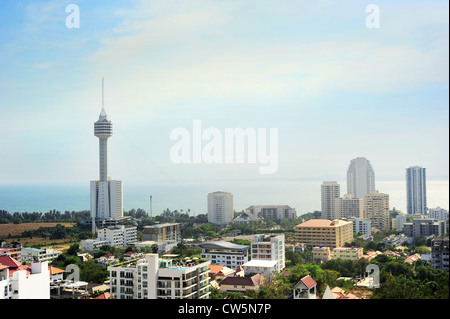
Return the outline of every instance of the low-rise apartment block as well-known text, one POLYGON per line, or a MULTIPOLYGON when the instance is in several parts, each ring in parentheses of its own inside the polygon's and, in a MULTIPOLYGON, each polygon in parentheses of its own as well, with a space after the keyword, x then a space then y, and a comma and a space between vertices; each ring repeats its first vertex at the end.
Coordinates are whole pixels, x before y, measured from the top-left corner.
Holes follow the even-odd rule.
POLYGON ((97 238, 93 239, 81 240, 81 248, 88 251, 93 251, 98 250, 101 246, 105 245, 109 245, 115 247, 121 247, 136 243, 137 239, 137 227, 129 225, 117 225, 99 229, 97 231, 97 238))
POLYGON ((241 266, 246 263, 249 259, 249 254, 248 254, 250 247, 245 245, 239 245, 224 241, 213 241, 204 243, 198 245, 202 250, 201 254, 201 258, 208 260, 212 263, 222 265, 236 270, 238 266, 241 266))
POLYGON ((403 225, 403 232, 406 236, 411 237, 422 236, 427 237, 432 235, 437 237, 442 236, 447 233, 448 225, 448 220, 437 220, 433 219, 419 218, 420 219, 415 219, 411 222, 405 223, 403 225))
POLYGON ((108 267, 110 274, 110 287, 111 299, 208 299, 210 292, 209 276, 208 275, 210 261, 200 262, 189 260, 173 263, 172 259, 159 258, 157 254, 146 254, 144 258, 119 265, 108 267))
POLYGON ((258 235, 254 236, 254 240, 251 244, 251 260, 272 261, 276 261, 276 267, 275 271, 280 272, 285 266, 285 234, 280 234, 278 235, 258 235))
POLYGON ((245 213, 251 216, 255 219, 270 220, 281 220, 286 218, 291 220, 297 218, 297 214, 295 209, 287 205, 252 205, 245 210, 245 213))
POLYGON ((26 262, 30 264, 34 262, 50 262, 54 259, 55 259, 59 256, 61 252, 56 250, 51 249, 53 248, 41 249, 28 247, 24 247, 21 251, 21 260, 22 262, 26 262))
POLYGON ((314 261, 325 262, 333 259, 352 260, 357 260, 363 257, 363 249, 359 247, 337 247, 330 250, 330 247, 320 246, 315 246, 312 251, 314 261))
POLYGON ((431 260, 432 268, 436 269, 440 269, 444 270, 449 271, 449 237, 448 237, 444 239, 436 239, 432 240, 431 251, 431 260))

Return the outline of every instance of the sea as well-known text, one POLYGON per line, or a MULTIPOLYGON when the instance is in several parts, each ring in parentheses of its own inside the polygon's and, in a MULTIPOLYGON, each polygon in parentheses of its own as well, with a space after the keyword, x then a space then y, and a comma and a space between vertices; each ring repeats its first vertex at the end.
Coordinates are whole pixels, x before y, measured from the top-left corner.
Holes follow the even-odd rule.
MULTIPOLYGON (((161 214, 166 209, 182 211, 191 215, 203 214, 207 213, 207 194, 218 190, 227 191, 233 194, 234 207, 235 211, 241 211, 252 205, 288 205, 296 209, 298 216, 321 209, 321 181, 273 181, 269 183, 251 182, 229 182, 221 183, 219 190, 216 186, 206 183, 192 183, 181 184, 159 183, 145 185, 123 184, 124 211, 140 208, 144 209, 149 215, 154 216, 161 214)), ((90 184, 84 185, 0 185, 0 210, 5 210, 10 213, 19 212, 40 212, 44 213, 54 209, 62 212, 66 211, 81 211, 90 209, 90 184)), ((378 191, 389 194, 390 207, 406 213, 406 186, 405 181, 376 181, 376 187, 378 191)), ((449 210, 449 180, 432 180, 427 182, 427 207, 432 208, 440 207, 449 210)), ((338 181, 341 186, 341 197, 346 191, 346 183, 338 181)))

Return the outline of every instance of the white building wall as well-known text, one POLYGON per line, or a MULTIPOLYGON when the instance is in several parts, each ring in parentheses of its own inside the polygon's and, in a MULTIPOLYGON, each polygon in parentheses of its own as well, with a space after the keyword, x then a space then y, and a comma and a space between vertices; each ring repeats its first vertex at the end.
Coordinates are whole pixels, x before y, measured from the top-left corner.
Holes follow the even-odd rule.
POLYGON ((375 176, 374 171, 370 163, 366 158, 362 157, 357 157, 351 161, 347 173, 347 193, 351 194, 357 198, 364 199, 364 195, 371 193, 375 191, 375 176))
POLYGON ((232 222, 234 216, 233 205, 233 196, 230 192, 217 191, 219 192, 209 193, 207 198, 208 212, 208 222, 220 225, 224 225, 228 224, 232 222))
POLYGON ((439 220, 448 220, 449 218, 449 214, 447 210, 439 207, 435 208, 430 208, 428 214, 429 214, 429 218, 439 220))
POLYGON ((50 299, 50 275, 47 261, 42 263, 32 263, 32 267, 31 274, 27 276, 27 274, 25 270, 16 271, 11 278, 12 290, 12 299, 50 299))
POLYGON ((332 220, 337 219, 335 206, 336 204, 336 199, 339 199, 340 195, 340 185, 335 181, 324 181, 321 186, 321 206, 322 218, 332 220))

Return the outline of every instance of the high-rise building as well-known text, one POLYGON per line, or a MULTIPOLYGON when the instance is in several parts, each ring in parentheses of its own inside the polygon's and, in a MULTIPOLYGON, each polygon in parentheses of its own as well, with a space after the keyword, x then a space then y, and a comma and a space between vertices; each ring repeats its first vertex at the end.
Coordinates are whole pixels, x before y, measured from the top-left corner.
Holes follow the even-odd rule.
MULTIPOLYGON (((104 105, 104 100, 102 97, 102 109, 98 121, 94 123, 94 135, 99 138, 99 169, 100 173, 99 180, 90 181, 91 203, 91 217, 93 221, 93 232, 95 219, 117 220, 123 217, 123 200, 122 181, 111 180, 108 174, 108 167, 107 146, 108 138, 112 136, 113 132, 112 122, 108 120, 104 105)), ((103 80, 102 82, 102 96, 103 94, 103 80)))
POLYGON ((340 198, 336 198, 334 207, 336 211, 335 215, 337 219, 346 218, 352 218, 350 217, 363 218, 363 200, 359 198, 355 198, 352 194, 345 194, 340 198))
POLYGON ((340 197, 340 185, 335 181, 324 181, 321 186, 321 199, 322 219, 326 219, 330 220, 337 219, 335 205, 335 200, 340 197))
POLYGON ((357 157, 351 161, 347 173, 347 193, 353 195, 354 197, 363 199, 365 195, 371 193, 375 191, 375 176, 374 171, 371 164, 366 158, 362 157, 357 157))
POLYGON ((365 195, 364 200, 364 213, 366 218, 370 219, 373 227, 378 229, 381 231, 386 231, 390 230, 390 222, 389 199, 389 195, 377 191, 365 195))
POLYGON ((207 198, 208 210, 208 222, 213 223, 219 225, 226 225, 232 222, 234 216, 233 205, 233 196, 230 192, 218 191, 217 192, 209 193, 207 198))
POLYGON ((415 213, 423 214, 427 213, 426 183, 426 169, 418 166, 414 166, 406 169, 406 175, 407 197, 407 213, 410 214, 417 214, 415 213))

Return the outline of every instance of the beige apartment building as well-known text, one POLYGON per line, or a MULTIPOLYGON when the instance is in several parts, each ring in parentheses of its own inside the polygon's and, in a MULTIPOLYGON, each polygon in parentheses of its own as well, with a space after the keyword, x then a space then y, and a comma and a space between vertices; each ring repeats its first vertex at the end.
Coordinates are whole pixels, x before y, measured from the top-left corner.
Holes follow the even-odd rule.
POLYGON ((352 222, 340 220, 314 219, 311 219, 295 227, 296 236, 296 240, 298 243, 302 243, 309 247, 320 246, 320 245, 330 247, 330 248, 341 247, 345 245, 345 243, 350 243, 353 239, 353 226, 352 222))
POLYGON ((376 228, 381 231, 385 231, 390 230, 390 223, 389 200, 389 195, 376 191, 369 194, 364 195, 364 211, 365 217, 371 221, 372 227, 376 228))

